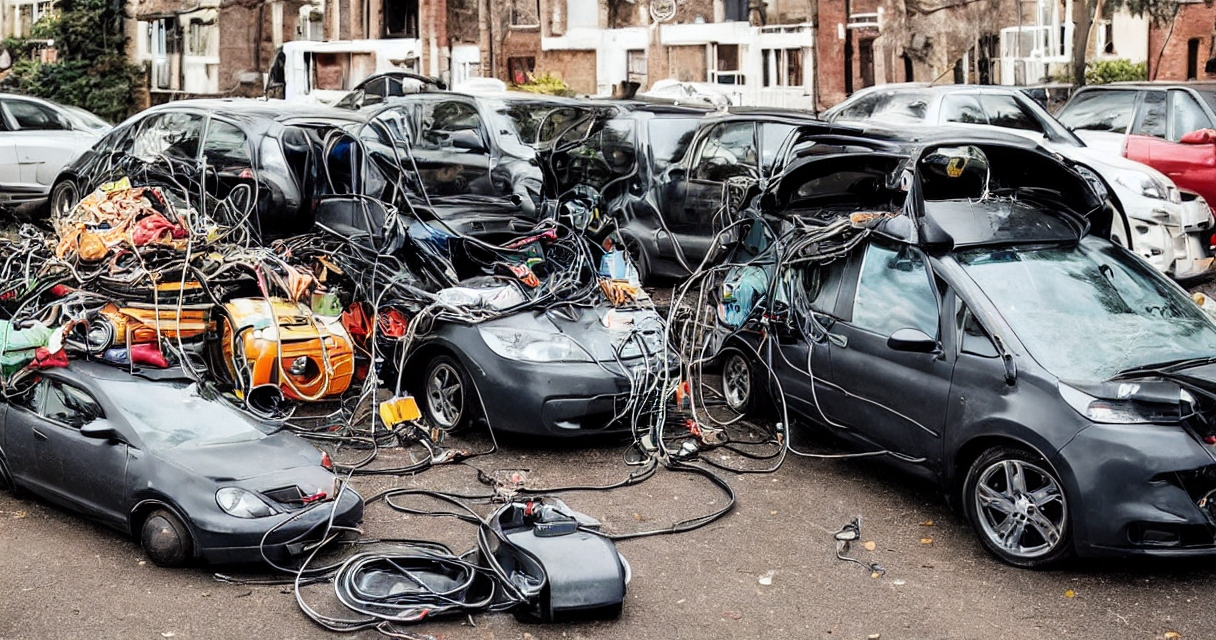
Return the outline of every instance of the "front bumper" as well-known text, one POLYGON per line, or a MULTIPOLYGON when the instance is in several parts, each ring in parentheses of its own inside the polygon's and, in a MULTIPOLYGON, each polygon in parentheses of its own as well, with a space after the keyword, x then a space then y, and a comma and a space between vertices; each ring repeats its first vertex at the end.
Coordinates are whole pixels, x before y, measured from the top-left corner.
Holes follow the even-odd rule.
POLYGON ((192 527, 195 538, 197 554, 210 564, 260 563, 267 559, 279 563, 304 554, 309 544, 320 541, 328 530, 331 519, 334 525, 354 527, 363 519, 364 499, 353 489, 347 486, 337 501, 332 500, 314 504, 302 512, 296 511, 263 518, 243 519, 221 514, 205 522, 194 521, 192 527), (266 536, 273 529, 273 534, 266 536))
POLYGON ((464 346, 459 355, 479 392, 490 428, 505 432, 562 437, 573 437, 597 434, 629 432, 632 428, 630 400, 634 390, 650 387, 656 373, 640 359, 622 362, 633 377, 632 381, 618 363, 561 362, 537 363, 506 359, 494 353, 480 341, 464 346))
POLYGON ((1216 447, 1204 445, 1181 427, 1165 425, 1101 425, 1087 427, 1059 452, 1053 462, 1062 473, 1064 482, 1070 485, 1070 516, 1073 520, 1076 551, 1081 556, 1216 556, 1216 523, 1196 504, 1205 491, 1216 489, 1216 447))

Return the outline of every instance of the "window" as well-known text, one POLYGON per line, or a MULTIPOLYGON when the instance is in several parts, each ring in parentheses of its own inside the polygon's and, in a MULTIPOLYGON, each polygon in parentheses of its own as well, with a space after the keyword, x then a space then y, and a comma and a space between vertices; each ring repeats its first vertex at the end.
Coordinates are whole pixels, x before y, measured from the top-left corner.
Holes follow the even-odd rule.
POLYGON ((744 76, 740 71, 739 50, 741 45, 735 44, 712 44, 714 66, 709 71, 710 82, 719 84, 736 85, 746 84, 744 76))
POLYGON ((650 146, 653 158, 654 171, 661 171, 671 164, 678 161, 684 156, 698 123, 698 119, 688 118, 654 118, 648 124, 650 146))
POLYGON ((213 119, 209 124, 203 147, 203 155, 207 165, 222 171, 236 169, 252 168, 252 164, 247 139, 243 131, 234 125, 229 123, 213 119))
POLYGON ((720 182, 732 177, 743 176, 758 177, 757 164, 757 154, 753 122, 730 122, 717 125, 710 131, 700 149, 693 175, 694 179, 720 182))
POLYGON ((845 260, 835 260, 829 263, 800 269, 801 281, 803 296, 802 300, 812 310, 818 313, 832 315, 835 310, 836 300, 840 287, 845 260))
POLYGON ((930 336, 936 337, 938 322, 937 299, 931 286, 924 260, 918 251, 909 247, 894 250, 872 243, 866 249, 853 308, 852 323, 858 327, 882 336, 889 336, 899 329, 910 328, 918 329, 930 336))
POLYGON ((207 22, 193 18, 189 23, 187 31, 184 52, 185 56, 214 57, 218 56, 218 35, 217 24, 213 21, 207 22))
POLYGON ((987 114, 989 124, 1000 127, 1043 133, 1043 129, 1031 114, 1012 96, 986 94, 978 97, 987 114))
POLYGON ((1210 120, 1197 101, 1188 92, 1176 90, 1170 92, 1170 134, 1169 139, 1174 142, 1178 142, 1182 136, 1193 131, 1212 127, 1210 120))
POLYGON ((779 151, 786 138, 797 128, 793 125, 777 123, 762 123, 761 128, 761 157, 763 172, 766 177, 775 174, 774 165, 779 151))
POLYGON ((510 25, 518 27, 537 27, 540 25, 539 8, 538 0, 510 0, 509 9, 510 25))
POLYGON ((419 33, 419 7, 418 0, 391 0, 383 3, 384 37, 389 38, 417 38, 419 33))
POLYGON ((1161 138, 1165 139, 1167 122, 1166 111, 1166 93, 1162 91, 1146 91, 1139 112, 1138 119, 1131 132, 1135 134, 1161 138))
POLYGON ((1130 124, 1135 110, 1136 92, 1128 90, 1095 90, 1079 92, 1058 115, 1059 121, 1070 129, 1126 133, 1130 124))
POLYGON ((17 18, 14 36, 19 37, 30 37, 33 25, 37 23, 52 12, 52 2, 48 0, 40 0, 38 1, 21 4, 16 7, 17 18))
POLYGON ((929 94, 924 92, 902 91, 875 91, 867 94, 839 112, 835 119, 846 121, 862 121, 870 118, 895 123, 919 122, 925 120, 929 94))
POLYGON ((300 8, 299 19, 297 29, 297 34, 301 40, 318 41, 324 40, 323 12, 313 5, 306 5, 300 8))
POLYGON ((61 114, 46 106, 26 100, 9 100, 3 101, 5 107, 15 123, 18 130, 27 131, 50 130, 62 130, 71 128, 65 119, 61 114))
POLYGON ((940 119, 944 122, 951 122, 973 124, 987 124, 987 119, 978 101, 972 95, 952 94, 943 97, 941 106, 942 114, 940 119))
POLYGON ((970 310, 962 301, 958 299, 958 310, 956 316, 959 338, 959 348, 960 352, 983 357, 997 357, 999 354, 993 342, 978 320, 970 310))
POLYGON ((804 84, 802 62, 802 49, 762 49, 763 73, 763 86, 802 87, 804 84))
POLYGON ((627 53, 627 81, 632 82, 636 82, 644 88, 647 83, 647 52, 644 50, 629 50, 627 53))
POLYGON ((40 414, 48 419, 77 428, 103 416, 103 411, 94 399, 87 393, 73 386, 58 380, 44 379, 43 383, 45 399, 40 414))
POLYGON ((527 83, 534 72, 535 68, 535 57, 513 57, 508 59, 508 72, 511 83, 517 85, 527 83))
POLYGON ((169 112, 148 119, 136 136, 133 147, 133 155, 146 162, 153 162, 162 157, 180 160, 193 161, 197 159, 203 119, 200 115, 182 112, 169 112))
POLYGON ((479 115, 472 105, 456 101, 426 103, 421 109, 422 131, 418 147, 425 149, 453 149, 457 137, 463 136, 480 141, 482 127, 479 115))
POLYGON ((174 84, 169 60, 170 56, 180 53, 182 36, 178 20, 174 18, 163 18, 139 23, 139 29, 144 35, 144 52, 150 59, 150 89, 172 89, 174 84))

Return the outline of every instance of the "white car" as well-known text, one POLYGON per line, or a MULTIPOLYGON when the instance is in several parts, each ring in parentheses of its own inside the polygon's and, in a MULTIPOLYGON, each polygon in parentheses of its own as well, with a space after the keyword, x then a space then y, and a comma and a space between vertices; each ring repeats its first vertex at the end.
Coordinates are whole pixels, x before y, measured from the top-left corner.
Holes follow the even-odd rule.
POLYGON ((31 97, 11 94, 0 94, 0 207, 10 207, 31 203, 39 203, 47 199, 53 182, 63 168, 72 162, 110 129, 111 125, 85 110, 31 97))
POLYGON ((968 85, 933 85, 909 83, 882 85, 864 89, 821 115, 828 121, 853 122, 870 121, 899 126, 916 125, 993 127, 1035 139, 1045 148, 1088 168, 1095 174, 1085 176, 1089 182, 1109 193, 1124 217, 1113 226, 1111 239, 1133 251, 1160 271, 1179 279, 1202 275, 1212 266, 1207 240, 1216 222, 1206 202, 1198 194, 1182 193, 1169 177, 1141 163, 1089 146, 1052 117, 1045 109, 1016 88, 968 85))

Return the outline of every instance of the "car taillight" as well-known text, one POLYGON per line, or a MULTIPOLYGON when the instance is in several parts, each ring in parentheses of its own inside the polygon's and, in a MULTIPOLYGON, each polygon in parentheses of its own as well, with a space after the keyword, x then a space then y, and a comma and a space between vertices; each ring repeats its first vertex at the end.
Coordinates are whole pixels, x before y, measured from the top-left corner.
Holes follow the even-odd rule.
POLYGON ((327 452, 322 452, 321 462, 321 466, 326 469, 332 471, 333 468, 333 464, 332 460, 327 452))

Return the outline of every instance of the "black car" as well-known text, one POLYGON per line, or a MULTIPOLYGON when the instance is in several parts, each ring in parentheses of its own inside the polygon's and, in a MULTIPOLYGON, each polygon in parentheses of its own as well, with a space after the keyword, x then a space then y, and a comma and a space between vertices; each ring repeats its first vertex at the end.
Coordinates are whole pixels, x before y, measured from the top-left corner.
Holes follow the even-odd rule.
POLYGON ((362 518, 363 500, 352 488, 339 489, 326 456, 302 439, 257 422, 219 402, 202 397, 192 383, 150 381, 109 366, 76 361, 66 368, 48 370, 25 378, 0 406, 0 484, 28 491, 138 538, 152 561, 171 567, 198 558, 217 564, 270 561, 281 562, 304 551, 325 534, 329 526, 354 527, 362 518))
POLYGON ((891 462, 943 487, 968 516, 985 548, 1006 562, 1027 568, 1048 565, 1071 555, 1216 555, 1216 430, 1211 419, 1216 406, 1216 327, 1179 286, 1124 249, 1102 238, 1113 212, 1073 169, 1027 144, 938 139, 906 154, 864 153, 810 157, 795 161, 764 196, 763 224, 741 244, 731 260, 748 264, 733 271, 722 285, 723 393, 729 405, 744 411, 763 405, 768 388, 792 417, 820 425, 864 451, 888 452, 891 462))
POLYGON ((120 124, 57 176, 50 197, 52 215, 61 215, 74 207, 81 197, 106 183, 128 177, 136 186, 162 186, 186 199, 192 206, 217 218, 217 222, 233 224, 249 215, 264 236, 272 237, 307 231, 311 226, 313 197, 331 190, 316 160, 328 134, 340 126, 363 122, 363 116, 348 110, 261 100, 180 100, 148 109, 120 124))
MULTIPOLYGON (((690 107, 654 106, 632 110, 636 112, 606 123, 605 136, 614 127, 628 128, 629 119, 639 123, 633 134, 642 146, 655 150, 639 166, 650 175, 638 184, 623 180, 604 195, 607 206, 615 217, 645 280, 652 276, 681 277, 695 270, 714 245, 714 238, 724 227, 724 193, 732 179, 764 183, 779 172, 785 160, 779 156, 787 136, 800 126, 819 126, 825 132, 835 128, 812 118, 809 114, 777 109, 737 109, 707 115, 690 107)), ((591 136, 588 147, 569 153, 572 158, 582 155, 596 157, 595 138, 591 136)))
POLYGON ((387 98, 400 97, 417 93, 440 91, 447 90, 447 85, 442 80, 405 71, 396 70, 373 74, 360 82, 347 94, 334 103, 335 107, 357 110, 383 102, 387 98))

